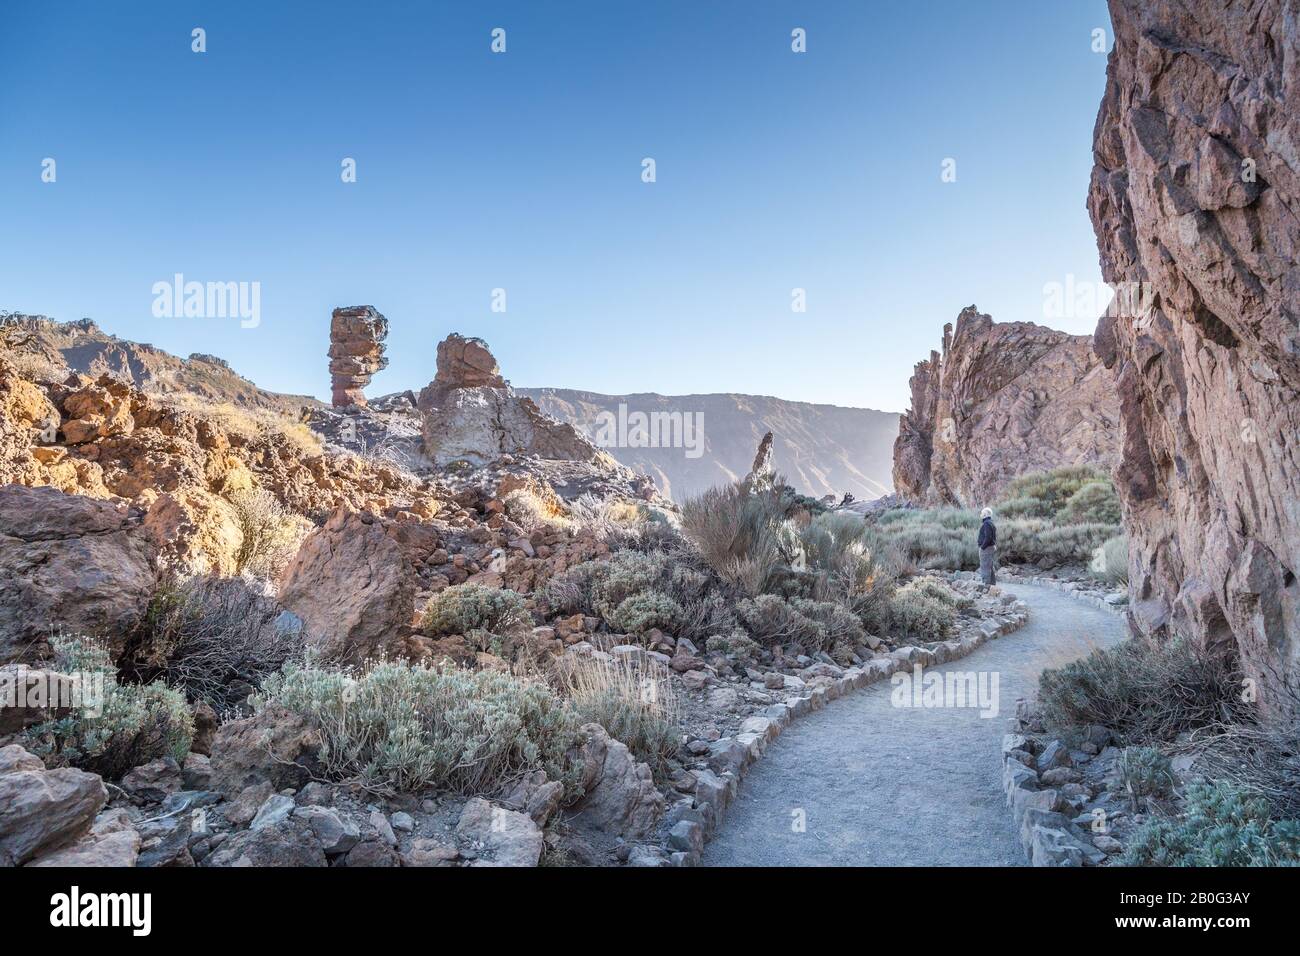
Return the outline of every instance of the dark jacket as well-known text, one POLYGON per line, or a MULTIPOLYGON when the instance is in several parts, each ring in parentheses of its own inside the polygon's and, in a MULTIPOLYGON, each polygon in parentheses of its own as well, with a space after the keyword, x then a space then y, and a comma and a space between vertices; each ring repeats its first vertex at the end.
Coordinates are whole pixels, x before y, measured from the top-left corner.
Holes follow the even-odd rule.
POLYGON ((979 549, 995 546, 996 542, 996 529, 991 518, 984 518, 980 528, 977 541, 979 549))

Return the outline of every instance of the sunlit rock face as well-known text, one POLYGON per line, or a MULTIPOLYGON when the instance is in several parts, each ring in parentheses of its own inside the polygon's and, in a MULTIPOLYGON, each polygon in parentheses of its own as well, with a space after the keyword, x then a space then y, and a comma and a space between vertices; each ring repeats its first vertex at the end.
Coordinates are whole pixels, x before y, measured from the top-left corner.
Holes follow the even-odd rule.
POLYGON ((1094 464, 1105 468, 1114 462, 1118 443, 1118 407, 1111 375, 1093 352, 1091 337, 1073 335, 1026 322, 998 323, 972 306, 961 311, 955 326, 945 325, 942 349, 917 365, 911 381, 912 404, 902 419, 894 450, 894 485, 907 498, 923 503, 980 506, 993 502, 1011 480, 1023 474, 1070 465, 1094 464))
POLYGON ((1187 636, 1210 650, 1236 651, 1270 707, 1286 704, 1282 685, 1300 665, 1300 589, 1294 573, 1300 564, 1300 277, 1300 64, 1295 3, 1276 0, 1228 4, 1206 0, 1110 0, 1115 36, 1106 90, 1095 128, 1095 164, 1088 199, 1107 282, 1144 284, 1150 309, 1124 309, 1100 322, 1095 337, 1098 352, 1115 374, 1121 412, 1122 458, 1116 472, 1131 541, 1132 620, 1140 632, 1164 637, 1187 636))

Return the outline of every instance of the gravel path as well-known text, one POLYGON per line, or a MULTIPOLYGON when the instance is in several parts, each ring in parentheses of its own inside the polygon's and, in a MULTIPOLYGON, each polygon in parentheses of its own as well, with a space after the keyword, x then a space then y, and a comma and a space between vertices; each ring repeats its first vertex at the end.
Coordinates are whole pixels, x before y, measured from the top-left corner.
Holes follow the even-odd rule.
POLYGON ((1003 586, 1029 604, 1031 617, 1024 628, 989 643, 966 658, 930 670, 997 673, 999 710, 994 718, 981 717, 978 708, 924 708, 891 706, 892 682, 884 681, 853 693, 791 724, 748 774, 714 841, 705 848, 703 866, 921 865, 1020 866, 1026 863, 1003 800, 1000 743, 1018 698, 1033 695, 1040 671, 1086 655, 1093 647, 1111 645, 1127 635, 1122 618, 1046 587, 1015 583, 1003 586), (800 810, 806 823, 805 833, 796 832, 800 810))

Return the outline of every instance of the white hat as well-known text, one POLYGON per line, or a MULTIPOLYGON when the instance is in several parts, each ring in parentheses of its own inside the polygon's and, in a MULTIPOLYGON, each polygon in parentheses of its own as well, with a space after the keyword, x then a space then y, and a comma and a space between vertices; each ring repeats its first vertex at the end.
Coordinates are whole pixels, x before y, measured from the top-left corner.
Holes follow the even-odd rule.
POLYGON ((986 506, 981 513, 981 518, 991 518, 993 514, 992 509, 986 506))

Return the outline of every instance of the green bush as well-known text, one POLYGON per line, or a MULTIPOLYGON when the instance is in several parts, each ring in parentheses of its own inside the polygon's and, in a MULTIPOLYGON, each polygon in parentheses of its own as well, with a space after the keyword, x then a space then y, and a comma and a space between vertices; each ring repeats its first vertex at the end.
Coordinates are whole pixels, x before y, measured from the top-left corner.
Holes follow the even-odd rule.
POLYGON ((1173 790, 1175 781, 1170 760, 1157 748, 1141 746, 1137 747, 1127 747, 1121 752, 1117 763, 1118 781, 1129 797, 1132 809, 1135 813, 1143 809, 1147 798, 1168 796, 1173 790))
POLYGON ((877 518, 875 527, 885 541, 893 545, 907 563, 920 570, 972 570, 978 567, 979 555, 976 543, 980 521, 979 513, 969 509, 938 508, 934 509, 897 509, 885 512, 877 518))
POLYGON ((1057 524, 1097 524, 1118 525, 1122 519, 1122 511, 1119 499, 1112 482, 1108 480, 1100 480, 1084 484, 1068 498, 1059 511, 1052 517, 1057 524))
POLYGON ((1169 741, 1182 732, 1244 716, 1245 705, 1239 700, 1239 678, 1226 662, 1197 654, 1185 641, 1175 641, 1159 645, 1135 638, 1110 648, 1096 650, 1088 657, 1042 673, 1039 679, 1038 705, 1048 726, 1064 732, 1092 724, 1108 728, 1123 742, 1169 741))
POLYGON ((553 578, 540 593, 540 602, 552 612, 563 614, 581 613, 601 618, 612 630, 623 633, 641 633, 653 627, 694 639, 735 625, 734 617, 715 577, 687 563, 687 555, 658 551, 620 550, 605 560, 585 562, 553 578))
POLYGON ((684 618, 684 612, 681 606, 669 596, 657 591, 649 590, 633 594, 624 599, 608 616, 607 621, 616 632, 640 635, 656 628, 669 633, 676 633, 684 618))
POLYGON ((489 588, 473 584, 461 584, 448 587, 434 595, 427 604, 421 622, 422 631, 428 636, 435 637, 479 631, 495 632, 513 625, 528 623, 531 619, 523 597, 512 590, 489 588))
POLYGON ((54 654, 53 669, 59 672, 103 675, 103 696, 97 716, 85 708, 71 714, 27 728, 22 734, 24 746, 51 766, 76 766, 114 781, 138 765, 169 755, 181 762, 189 751, 194 729, 192 719, 183 694, 161 683, 119 684, 111 657, 103 646, 85 637, 58 636, 51 641, 54 654))
POLYGON ((1086 485, 1099 484, 1111 485, 1109 477, 1102 470, 1089 466, 1068 466, 1049 471, 1027 474, 1015 479, 1006 486, 996 507, 997 512, 1006 517, 1029 517, 1059 520, 1059 513, 1070 499, 1086 485))
POLYGON ((1300 820, 1274 820, 1270 815, 1268 802, 1258 795, 1223 781, 1211 783, 1196 783, 1189 786, 1182 812, 1177 818, 1153 820, 1140 829, 1126 850, 1121 862, 1131 866, 1224 867, 1300 865, 1300 820))
POLYGON ((948 636, 956 620, 956 603, 950 596, 937 596, 935 584, 923 579, 915 579, 894 592, 889 601, 887 628, 895 635, 928 641, 942 640, 948 636))
POLYGON ((823 651, 828 646, 826 628, 820 621, 802 612, 794 602, 807 602, 807 599, 786 599, 772 594, 764 594, 741 601, 737 606, 737 615, 745 629, 760 646, 771 648, 780 646, 795 645, 807 652, 823 651))
POLYGON ((322 760, 331 779, 358 780, 371 787, 401 791, 418 791, 431 787, 467 794, 490 794, 526 773, 539 769, 574 793, 579 771, 567 763, 565 754, 580 741, 580 720, 575 710, 543 684, 491 670, 476 671, 384 661, 375 664, 357 676, 311 663, 291 663, 265 682, 256 707, 279 705, 316 721, 323 739, 322 760))
POLYGON ((760 659, 762 651, 760 646, 742 630, 738 628, 727 634, 710 636, 706 642, 706 649, 711 652, 723 654, 734 659, 743 666, 751 665, 760 659))

